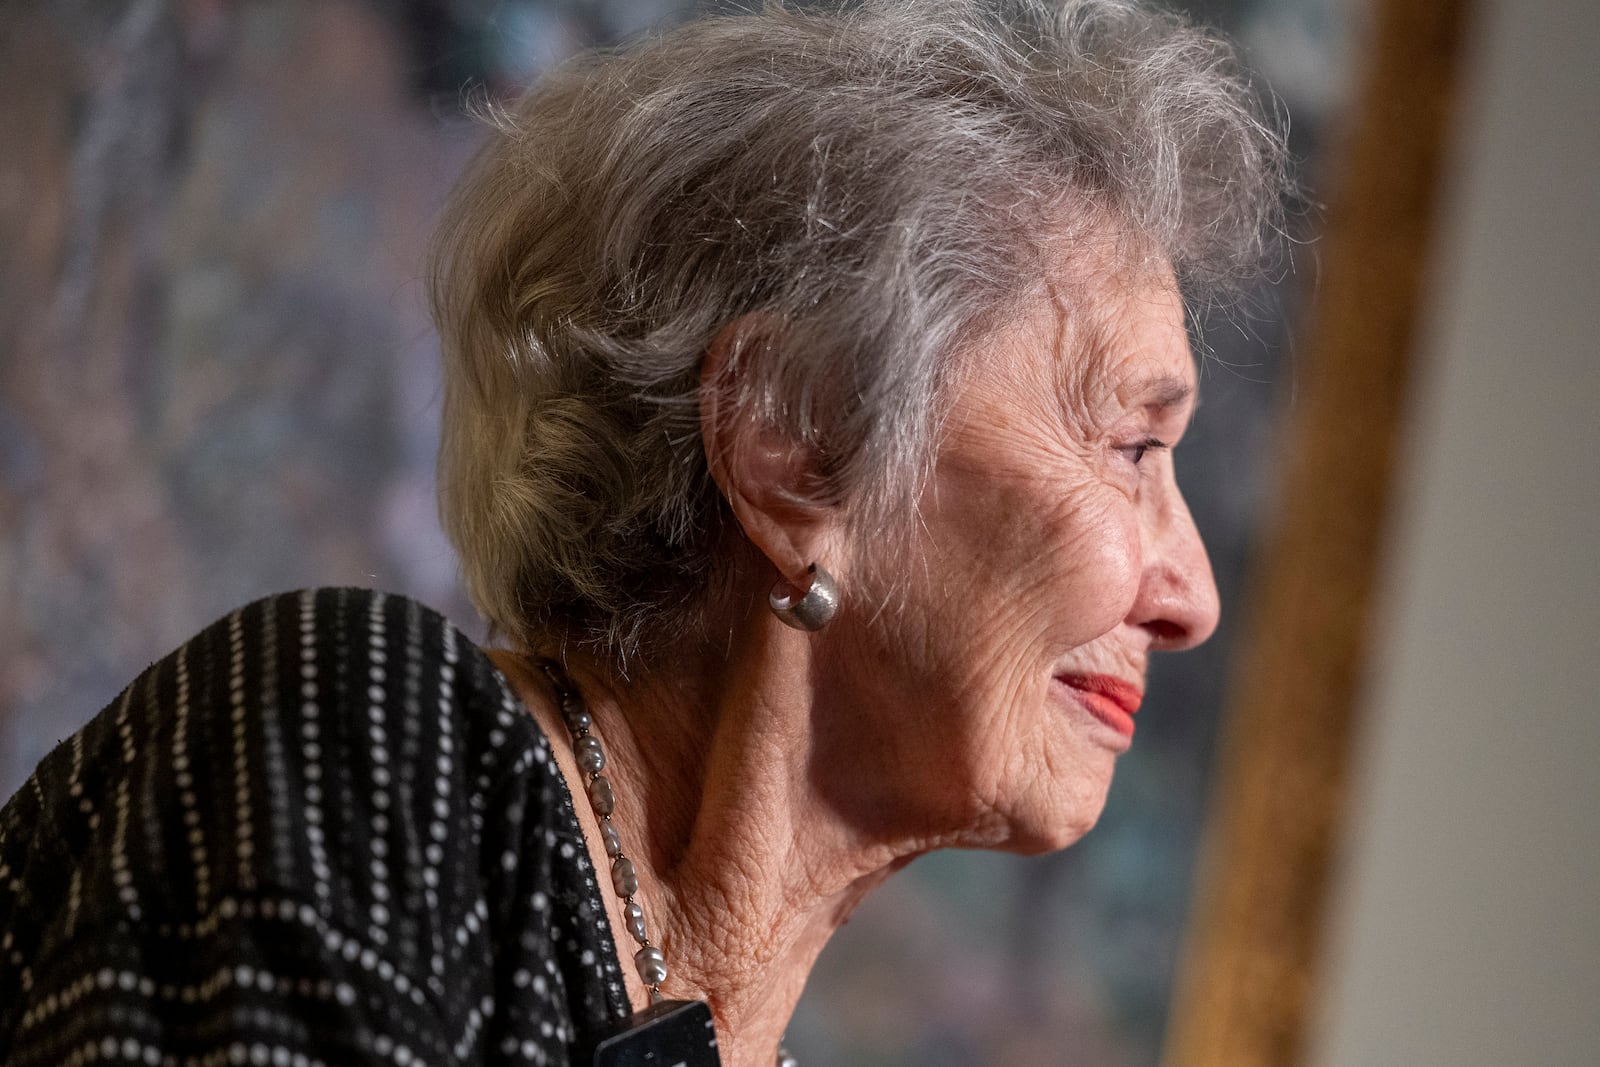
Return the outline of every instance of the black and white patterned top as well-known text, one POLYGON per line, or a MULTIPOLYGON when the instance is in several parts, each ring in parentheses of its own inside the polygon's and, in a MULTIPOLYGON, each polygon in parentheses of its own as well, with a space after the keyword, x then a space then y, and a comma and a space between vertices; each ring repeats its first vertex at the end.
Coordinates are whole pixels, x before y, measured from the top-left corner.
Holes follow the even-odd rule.
POLYGON ((235 612, 147 670, 90 724, 55 750, 0 814, 0 1062, 14 1066, 124 1062, 154 1067, 501 1064, 565 1064, 628 1010, 614 943, 572 801, 544 736, 481 650, 435 613, 407 599, 358 590, 318 590, 266 599, 235 612))

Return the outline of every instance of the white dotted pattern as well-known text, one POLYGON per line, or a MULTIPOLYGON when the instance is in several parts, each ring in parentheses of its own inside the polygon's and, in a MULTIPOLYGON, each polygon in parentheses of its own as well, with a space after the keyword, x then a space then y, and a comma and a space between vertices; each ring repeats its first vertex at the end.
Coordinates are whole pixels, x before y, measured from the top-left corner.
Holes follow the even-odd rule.
MULTIPOLYGON (((110 859, 113 880, 119 899, 131 919, 136 921, 142 917, 142 908, 134 882, 127 850, 130 813, 131 782, 127 777, 121 777, 117 784, 115 798, 115 820, 110 859)), ((131 686, 122 696, 117 705, 116 723, 124 765, 131 765, 137 760, 137 747, 134 740, 130 710, 132 703, 132 691, 131 686)), ((81 890, 81 883, 75 870, 73 889, 74 907, 81 890)))
POLYGON ((0 1060, 19 1067, 50 1063, 243 1064, 301 1067, 317 1064, 570 1063, 573 1050, 626 1012, 620 968, 568 793, 553 766, 547 743, 484 656, 437 616, 406 599, 352 591, 312 591, 259 602, 229 616, 141 676, 103 714, 51 756, 0 813, 0 1060))
POLYGON ((249 752, 244 674, 244 641, 242 612, 236 612, 228 618, 230 653, 229 693, 233 761, 236 840, 240 887, 246 890, 255 890, 253 808, 249 774, 249 752))
POLYGON ((304 783, 302 790, 304 834, 308 846, 314 893, 325 909, 329 906, 331 895, 331 873, 325 848, 321 802, 323 777, 318 678, 315 592, 309 590, 301 594, 299 626, 300 642, 300 705, 301 767, 304 783))
POLYGON ((188 645, 178 649, 176 661, 177 687, 172 753, 174 780, 178 786, 182 821, 191 853, 195 897, 198 909, 207 909, 210 892, 210 870, 204 832, 193 786, 193 775, 189 750, 190 678, 188 667, 188 645))
MULTIPOLYGON (((367 711, 371 773, 375 790, 384 790, 390 781, 388 720, 387 661, 384 609, 386 598, 381 594, 374 594, 368 611, 367 660, 367 711)), ((368 908, 368 935, 377 946, 387 944, 390 900, 387 832, 389 828, 389 812, 375 803, 371 817, 370 891, 373 899, 368 908)))

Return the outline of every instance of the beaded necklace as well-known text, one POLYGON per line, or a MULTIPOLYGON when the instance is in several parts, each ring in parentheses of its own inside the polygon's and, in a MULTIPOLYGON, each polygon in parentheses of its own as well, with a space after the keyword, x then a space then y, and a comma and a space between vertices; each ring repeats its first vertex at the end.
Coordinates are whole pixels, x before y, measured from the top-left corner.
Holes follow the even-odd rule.
MULTIPOLYGON (((583 698, 562 667, 550 659, 541 659, 538 664, 557 695, 576 761, 585 779, 585 791, 600 826, 602 842, 610 864, 611 886, 622 901, 625 924, 638 947, 633 956, 639 977, 650 993, 650 1007, 632 1015, 626 1028, 602 1041, 595 1051, 594 1067, 611 1067, 648 1062, 679 1063, 687 1067, 716 1067, 720 1064, 710 1007, 703 1001, 672 1001, 665 998, 660 987, 669 974, 663 950, 651 941, 642 908, 636 899, 639 885, 635 866, 624 850, 612 820, 616 797, 609 779, 602 773, 607 765, 606 753, 592 730, 594 724, 583 698)), ((781 1044, 776 1053, 775 1067, 798 1067, 798 1061, 781 1044)))

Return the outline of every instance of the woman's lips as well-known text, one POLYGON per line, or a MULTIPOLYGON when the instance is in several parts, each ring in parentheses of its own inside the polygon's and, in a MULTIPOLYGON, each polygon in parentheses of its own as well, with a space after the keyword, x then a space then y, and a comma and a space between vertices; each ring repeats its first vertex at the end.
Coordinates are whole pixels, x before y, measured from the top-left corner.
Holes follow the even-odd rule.
POLYGON ((1057 680, 1075 691, 1078 698, 1094 717, 1122 735, 1131 738, 1134 732, 1134 717, 1142 701, 1142 690, 1133 684, 1114 676, 1098 674, 1069 674, 1057 676, 1057 680))

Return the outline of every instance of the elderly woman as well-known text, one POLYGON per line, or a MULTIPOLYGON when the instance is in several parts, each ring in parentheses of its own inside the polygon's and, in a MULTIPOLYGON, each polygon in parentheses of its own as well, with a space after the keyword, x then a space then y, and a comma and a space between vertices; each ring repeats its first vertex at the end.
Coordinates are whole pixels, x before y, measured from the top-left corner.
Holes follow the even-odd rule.
POLYGON ((782 1063, 781 1036, 819 951, 866 894, 916 855, 948 846, 1042 852, 1074 843, 1098 818, 1116 759, 1130 744, 1149 656, 1202 642, 1219 610, 1205 555, 1175 482, 1172 454, 1196 403, 1183 300, 1212 298, 1252 266, 1282 193, 1281 149, 1216 41, 1175 19, 1111 0, 1073 0, 995 17, 976 4, 923 2, 719 18, 562 68, 507 111, 449 211, 438 246, 435 303, 447 363, 441 500, 473 596, 504 645, 486 654, 416 603, 359 591, 312 591, 251 604, 153 667, 42 766, 0 819, 0 1057, 17 1064, 117 1059, 151 1063, 782 1063))

